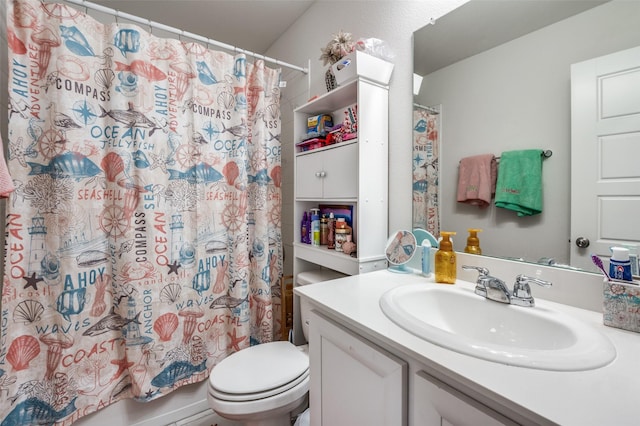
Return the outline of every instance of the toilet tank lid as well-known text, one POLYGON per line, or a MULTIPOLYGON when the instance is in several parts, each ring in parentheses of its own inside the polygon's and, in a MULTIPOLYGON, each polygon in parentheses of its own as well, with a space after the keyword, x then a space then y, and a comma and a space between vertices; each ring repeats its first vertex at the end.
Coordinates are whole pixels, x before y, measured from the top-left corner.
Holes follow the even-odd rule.
POLYGON ((211 384, 215 389, 228 394, 249 394, 256 393, 282 386, 294 380, 306 371, 309 366, 308 356, 288 341, 277 341, 253 346, 239 351, 226 358, 213 368, 209 379, 211 384))

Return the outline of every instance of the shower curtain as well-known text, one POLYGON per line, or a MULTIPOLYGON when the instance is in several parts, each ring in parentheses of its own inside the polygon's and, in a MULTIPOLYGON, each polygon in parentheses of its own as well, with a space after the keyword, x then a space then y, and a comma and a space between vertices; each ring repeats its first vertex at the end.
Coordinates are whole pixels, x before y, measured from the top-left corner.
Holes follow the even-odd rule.
POLYGON ((440 115, 418 106, 414 106, 413 115, 413 159, 412 163, 413 179, 413 228, 425 229, 437 238, 440 233, 439 199, 439 148, 440 140, 439 133, 440 115))
POLYGON ((181 386, 206 379, 212 367, 229 354, 248 346, 269 341, 280 331, 272 311, 278 303, 282 264, 280 221, 280 144, 279 71, 266 68, 261 60, 251 64, 245 57, 210 50, 199 44, 159 38, 133 25, 105 25, 66 5, 27 0, 7 0, 7 36, 9 43, 9 168, 17 190, 7 204, 5 272, 2 291, 0 370, 0 411, 3 425, 69 423, 123 398, 151 401, 181 386))

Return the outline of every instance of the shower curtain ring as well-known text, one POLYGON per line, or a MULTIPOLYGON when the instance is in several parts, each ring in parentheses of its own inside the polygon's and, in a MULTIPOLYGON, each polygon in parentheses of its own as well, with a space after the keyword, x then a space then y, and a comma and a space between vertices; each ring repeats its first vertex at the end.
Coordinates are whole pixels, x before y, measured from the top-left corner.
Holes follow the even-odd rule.
POLYGON ((116 9, 115 12, 115 21, 116 27, 119 27, 119 10, 116 9))
POLYGON ((153 34, 153 29, 152 22, 149 18, 148 20, 149 32, 151 34, 153 34))

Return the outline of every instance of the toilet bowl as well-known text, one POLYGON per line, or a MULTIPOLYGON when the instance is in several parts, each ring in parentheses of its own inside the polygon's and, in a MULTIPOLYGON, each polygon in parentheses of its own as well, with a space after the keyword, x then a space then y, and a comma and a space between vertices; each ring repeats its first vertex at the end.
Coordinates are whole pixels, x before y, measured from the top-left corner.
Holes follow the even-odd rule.
MULTIPOLYGON (((303 410, 308 403, 309 375, 309 361, 307 352, 301 347, 297 347, 286 341, 277 341, 253 346, 237 352, 226 358, 213 368, 209 378, 208 395, 209 405, 217 414, 226 419, 243 422, 247 426, 291 426, 291 413, 303 410)), ((303 285, 345 276, 332 270, 319 270, 299 274, 296 285, 303 285)), ((307 303, 301 303, 300 310, 304 336, 307 341, 308 324, 306 320, 309 309, 307 303)))

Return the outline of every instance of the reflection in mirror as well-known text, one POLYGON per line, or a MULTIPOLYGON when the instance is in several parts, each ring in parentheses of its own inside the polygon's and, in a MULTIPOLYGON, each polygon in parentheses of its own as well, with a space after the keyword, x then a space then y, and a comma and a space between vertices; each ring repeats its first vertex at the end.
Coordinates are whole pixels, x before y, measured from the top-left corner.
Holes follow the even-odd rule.
POLYGON ((413 107, 413 156, 412 161, 413 183, 413 229, 423 229, 435 236, 440 234, 440 220, 438 204, 438 192, 440 132, 440 106, 425 106, 414 102, 413 107))
MULTIPOLYGON (((415 104, 441 107, 437 117, 439 146, 431 148, 438 153, 439 175, 432 184, 438 183, 438 190, 426 189, 424 194, 414 192, 414 200, 426 195, 437 200, 441 230, 458 232, 455 250, 463 250, 468 228, 483 228, 480 240, 483 255, 569 265, 572 240, 570 221, 571 189, 571 65, 583 61, 640 45, 640 2, 618 1, 516 1, 473 0, 414 33, 414 72, 423 78, 419 93, 414 98, 415 104), (543 161, 543 209, 541 214, 519 218, 514 212, 491 205, 485 209, 456 202, 459 161, 465 157, 489 153, 499 156, 505 151, 532 148, 553 151, 553 157, 543 161)), ((424 208, 414 205, 414 226, 420 226, 427 214, 417 215, 424 208)), ((414 173, 414 188, 421 188, 417 183, 421 175, 414 173)), ((585 230, 583 234, 596 236, 596 230, 585 230)))

